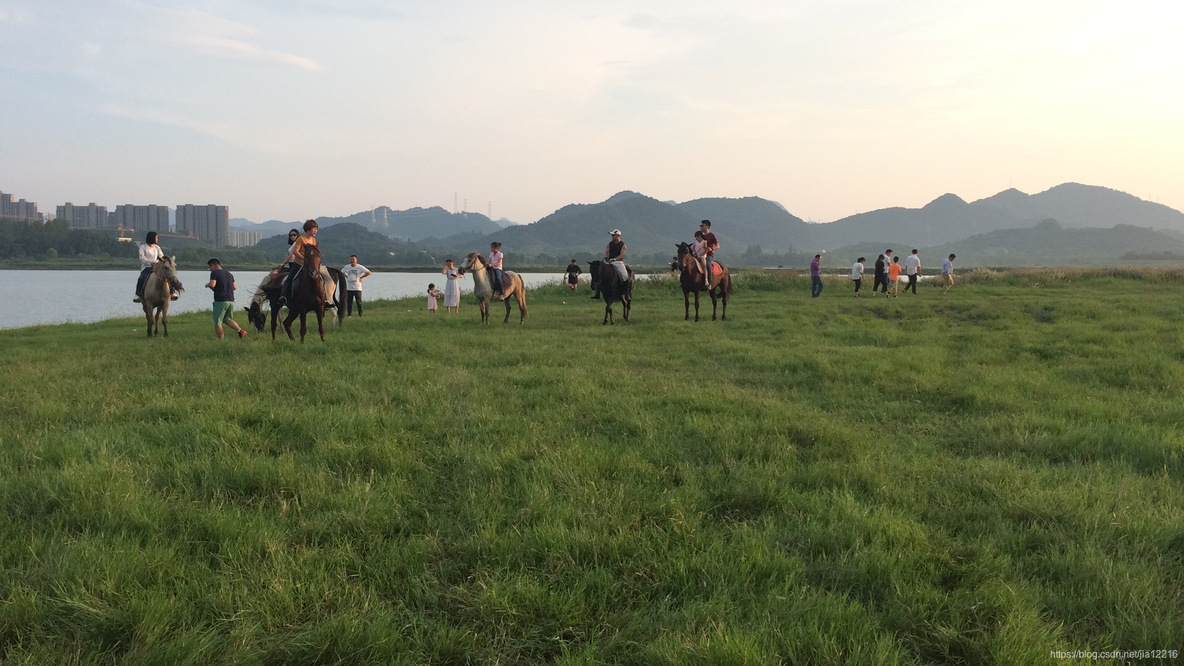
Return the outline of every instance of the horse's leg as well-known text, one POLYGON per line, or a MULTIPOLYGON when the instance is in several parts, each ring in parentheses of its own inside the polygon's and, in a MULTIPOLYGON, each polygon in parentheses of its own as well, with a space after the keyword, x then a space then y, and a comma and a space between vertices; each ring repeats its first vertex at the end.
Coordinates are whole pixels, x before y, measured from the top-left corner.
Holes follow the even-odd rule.
POLYGON ((325 342, 324 315, 326 306, 322 305, 317 310, 317 315, 318 327, 320 338, 323 343, 325 342))
POLYGON ((606 295, 605 299, 606 303, 605 313, 605 317, 602 325, 608 325, 612 314, 611 306, 611 302, 606 295))
POLYGON ((147 326, 147 337, 153 337, 153 322, 152 307, 146 303, 143 305, 147 326))
POLYGON ((168 306, 169 302, 167 300, 161 310, 161 322, 163 329, 163 336, 168 338, 168 306))
POLYGON ((295 338, 293 334, 291 325, 298 316, 294 308, 289 307, 288 314, 282 322, 285 330, 290 340, 295 341, 295 338))
POLYGON ((300 313, 300 342, 303 344, 306 333, 306 321, 307 311, 305 311, 300 313))
POLYGON ((684 289, 684 321, 689 321, 690 296, 690 292, 684 289))
POLYGON ((631 298, 627 297, 622 298, 623 310, 623 317, 625 321, 628 321, 631 307, 631 298))
POLYGON ((276 337, 276 332, 278 320, 278 311, 277 307, 273 306, 271 310, 270 318, 271 326, 271 332, 272 340, 274 341, 276 337))
POLYGON ((700 305, 700 291, 695 291, 694 305, 696 314, 694 321, 699 323, 700 319, 699 315, 700 305))
POLYGON ((526 300, 524 288, 521 284, 516 294, 516 297, 519 305, 520 313, 520 324, 524 324, 524 320, 528 317, 528 312, 526 306, 526 300))

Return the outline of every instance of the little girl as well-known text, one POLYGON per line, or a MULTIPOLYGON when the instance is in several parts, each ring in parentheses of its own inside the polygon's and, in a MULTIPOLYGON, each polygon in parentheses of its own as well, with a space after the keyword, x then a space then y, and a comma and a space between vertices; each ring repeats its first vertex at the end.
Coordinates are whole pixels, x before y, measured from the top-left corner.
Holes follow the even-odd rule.
MULTIPOLYGON (((706 245, 702 231, 696 231, 694 235, 696 240, 691 244, 691 252, 697 263, 700 271, 705 273, 705 267, 706 245)), ((708 276, 708 281, 710 280, 710 276, 708 276)))
POLYGON ((434 314, 437 309, 437 299, 443 295, 436 287, 434 283, 429 284, 427 291, 428 295, 428 312, 434 314))

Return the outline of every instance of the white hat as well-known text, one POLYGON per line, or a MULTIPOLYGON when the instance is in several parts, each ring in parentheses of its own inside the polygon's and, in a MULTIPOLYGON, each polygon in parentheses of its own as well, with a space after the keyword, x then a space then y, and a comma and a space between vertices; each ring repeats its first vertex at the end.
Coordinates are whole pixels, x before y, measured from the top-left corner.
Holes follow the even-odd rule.
POLYGON ((620 235, 621 233, 622 232, 618 229, 615 229, 610 232, 610 235, 620 235))

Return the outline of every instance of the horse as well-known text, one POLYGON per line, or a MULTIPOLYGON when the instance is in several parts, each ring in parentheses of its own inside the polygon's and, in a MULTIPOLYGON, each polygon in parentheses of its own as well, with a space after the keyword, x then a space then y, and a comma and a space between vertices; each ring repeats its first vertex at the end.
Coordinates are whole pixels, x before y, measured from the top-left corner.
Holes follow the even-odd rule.
MULTIPOLYGON (((276 337, 277 323, 283 306, 279 302, 282 292, 282 284, 288 273, 287 268, 275 267, 256 289, 252 297, 249 307, 245 307, 248 319, 256 328, 259 333, 263 333, 267 322, 267 317, 263 311, 263 304, 267 303, 270 310, 271 333, 273 341, 276 337)), ((336 268, 327 268, 334 284, 331 306, 327 303, 326 307, 337 308, 337 324, 341 327, 344 317, 345 305, 340 296, 345 290, 345 276, 336 268)), ((326 302, 330 297, 326 295, 326 302)))
POLYGON ((605 318, 603 324, 614 324, 612 306, 615 301, 620 301, 622 305, 622 313, 624 320, 628 322, 631 309, 631 294, 634 281, 634 271, 626 266, 627 280, 622 280, 619 273, 611 264, 597 260, 588 262, 592 288, 594 292, 602 295, 605 302, 605 318))
POLYGON ((689 319, 690 293, 695 293, 695 322, 699 322, 699 293, 706 290, 712 299, 713 309, 712 321, 716 320, 717 300, 722 300, 723 308, 721 319, 726 321, 726 311, 728 300, 732 292, 732 285, 729 270, 720 263, 714 262, 720 269, 710 287, 704 285, 704 273, 687 242, 678 243, 678 252, 674 265, 680 272, 680 282, 684 297, 684 321, 689 319))
MULTIPOLYGON (((464 265, 457 270, 462 275, 467 271, 473 271, 474 277, 474 293, 477 297, 482 323, 487 325, 489 318, 489 304, 493 294, 492 284, 488 272, 488 267, 483 256, 476 252, 472 252, 467 255, 464 265)), ((503 295, 506 311, 504 324, 508 322, 511 309, 510 296, 515 297, 518 303, 520 312, 520 325, 528 316, 525 287, 521 277, 513 271, 504 271, 503 276, 503 295)))
POLYGON ((284 328, 290 339, 295 340, 290 325, 298 316, 300 319, 300 341, 303 343, 306 332, 306 314, 311 311, 316 313, 320 339, 325 343, 324 314, 328 301, 327 292, 331 294, 332 284, 326 285, 321 272, 321 254, 316 245, 307 245, 304 249, 304 263, 296 284, 292 285, 290 302, 288 304, 288 314, 283 323, 284 328))
POLYGON ((160 328, 163 323, 163 336, 168 338, 167 323, 167 315, 172 294, 172 285, 176 286, 177 293, 181 293, 184 289, 177 276, 175 257, 164 256, 153 264, 151 273, 145 282, 141 301, 147 324, 147 337, 151 338, 160 333, 160 328))

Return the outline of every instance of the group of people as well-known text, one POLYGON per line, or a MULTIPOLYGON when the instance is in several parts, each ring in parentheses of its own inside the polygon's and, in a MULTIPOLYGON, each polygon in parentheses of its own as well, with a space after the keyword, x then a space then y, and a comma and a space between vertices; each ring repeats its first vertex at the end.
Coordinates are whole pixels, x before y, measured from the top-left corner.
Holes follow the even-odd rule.
MULTIPOLYGON (((886 297, 897 297, 902 270, 908 282, 903 291, 916 294, 916 286, 921 273, 921 262, 918 250, 914 248, 901 265, 899 256, 894 256, 892 249, 887 249, 884 253, 879 255, 874 265, 874 273, 873 294, 879 292, 886 297)), ((821 295, 823 287, 821 276, 821 254, 816 254, 810 265, 810 270, 812 281, 812 298, 821 295)), ((943 285, 942 294, 946 293, 954 284, 953 265, 956 255, 952 253, 942 262, 941 272, 943 285)), ((859 298, 865 267, 865 257, 859 257, 853 265, 851 271, 851 279, 854 285, 854 295, 859 298)))

